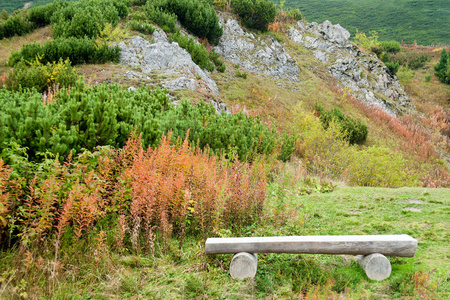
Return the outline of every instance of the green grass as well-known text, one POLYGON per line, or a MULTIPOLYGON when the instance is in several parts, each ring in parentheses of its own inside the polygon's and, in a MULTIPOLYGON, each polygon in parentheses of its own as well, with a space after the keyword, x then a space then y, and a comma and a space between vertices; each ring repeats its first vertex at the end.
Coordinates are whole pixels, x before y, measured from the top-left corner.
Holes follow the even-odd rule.
MULTIPOLYGON (((397 0, 393 1, 385 0, 325 0, 321 1, 311 0, 287 0, 284 6, 294 8, 300 8, 305 19, 310 22, 314 21, 320 23, 328 19, 334 24, 338 23, 348 30, 349 30, 353 37, 357 29, 361 32, 367 32, 374 30, 379 32, 381 40, 392 40, 403 41, 410 44, 416 41, 419 45, 444 44, 448 45, 450 42, 450 31, 448 31, 450 15, 450 6, 447 0, 397 0)), ((280 0, 272 0, 274 3, 279 4, 280 0)))

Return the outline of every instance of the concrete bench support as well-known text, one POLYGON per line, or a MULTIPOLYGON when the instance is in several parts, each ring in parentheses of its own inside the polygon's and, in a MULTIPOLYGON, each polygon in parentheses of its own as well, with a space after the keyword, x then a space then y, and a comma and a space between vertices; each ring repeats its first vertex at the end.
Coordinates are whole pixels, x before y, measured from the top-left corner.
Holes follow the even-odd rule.
POLYGON ((357 260, 359 264, 364 270, 369 279, 374 280, 380 281, 385 279, 389 277, 391 273, 391 265, 389 260, 383 255, 378 253, 374 253, 366 256, 360 255, 357 256, 357 260))
POLYGON ((382 280, 390 276, 391 270, 391 266, 389 261, 385 256, 413 257, 417 248, 417 240, 407 235, 355 235, 351 236, 296 236, 274 237, 247 237, 225 238, 208 238, 205 245, 205 250, 207 254, 236 254, 233 258, 230 267, 230 273, 233 278, 241 278, 254 277, 256 273, 257 263, 257 259, 255 253, 290 253, 313 254, 343 254, 358 255, 358 262, 365 271, 369 278, 375 280, 382 280))
POLYGON ((232 278, 242 279, 247 278, 254 278, 256 274, 257 268, 257 256, 253 253, 241 252, 234 255, 230 264, 230 274, 232 278))

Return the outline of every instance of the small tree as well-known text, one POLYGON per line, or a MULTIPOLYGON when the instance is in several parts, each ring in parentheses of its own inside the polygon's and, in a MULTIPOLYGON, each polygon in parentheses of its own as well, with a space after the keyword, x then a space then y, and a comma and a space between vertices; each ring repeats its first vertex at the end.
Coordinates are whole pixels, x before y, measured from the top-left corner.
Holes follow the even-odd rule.
POLYGON ((263 31, 268 31, 268 25, 274 21, 276 16, 276 9, 275 5, 271 2, 267 0, 231 0, 231 6, 234 14, 238 14, 243 23, 248 27, 263 31))
POLYGON ((435 74, 439 79, 442 83, 450 84, 450 56, 444 48, 441 53, 441 57, 439 63, 434 67, 436 72, 435 74))

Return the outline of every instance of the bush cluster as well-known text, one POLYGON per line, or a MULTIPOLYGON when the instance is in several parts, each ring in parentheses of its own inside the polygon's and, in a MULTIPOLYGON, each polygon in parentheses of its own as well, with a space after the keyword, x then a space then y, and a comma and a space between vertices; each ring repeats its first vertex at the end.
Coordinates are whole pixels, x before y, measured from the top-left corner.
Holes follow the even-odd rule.
POLYGON ((157 6, 155 3, 151 2, 147 2, 145 9, 148 19, 154 22, 160 26, 164 31, 169 32, 175 32, 176 30, 176 26, 177 16, 169 11, 165 11, 162 7, 157 6))
POLYGON ((415 70, 420 68, 424 66, 426 62, 430 60, 430 56, 426 53, 418 53, 410 51, 405 51, 407 52, 402 52, 390 55, 389 56, 389 60, 395 63, 398 63, 399 65, 406 66, 412 70, 415 70))
POLYGON ((128 23, 131 28, 132 29, 140 32, 146 34, 153 34, 156 29, 152 24, 146 22, 142 22, 134 20, 130 20, 128 23))
POLYGON ((42 64, 38 61, 36 61, 29 67, 23 60, 18 63, 13 70, 7 74, 5 82, 5 88, 12 91, 18 91, 22 89, 36 89, 37 91, 42 93, 50 88, 57 87, 68 87, 74 85, 78 78, 78 74, 75 68, 71 66, 69 61, 63 61, 60 59, 58 63, 52 63, 42 64))
POLYGON ((268 31, 268 25, 274 21, 276 16, 276 8, 272 1, 266 0, 232 0, 231 5, 233 13, 237 14, 244 24, 250 28, 252 28, 263 31, 268 31))
POLYGON ((319 116, 325 130, 329 127, 331 122, 336 122, 341 128, 345 138, 351 144, 362 144, 366 141, 367 137, 368 131, 367 125, 358 120, 352 118, 343 114, 337 107, 329 111, 324 110, 324 108, 316 104, 315 108, 319 115, 319 116))
POLYGON ((21 36, 33 30, 34 26, 29 20, 27 14, 29 13, 25 10, 18 10, 9 15, 4 10, 0 15, 0 39, 7 38, 17 35, 21 36))
POLYGON ((68 2, 70 3, 62 7, 54 12, 51 18, 51 22, 53 30, 53 35, 55 38, 64 37, 73 37, 82 38, 87 37, 92 38, 96 38, 103 29, 106 23, 110 23, 115 27, 119 22, 121 17, 126 17, 128 14, 128 8, 124 1, 116 0, 87 0, 83 1, 68 2))
POLYGON ((439 78, 440 82, 448 84, 450 84, 450 55, 444 48, 441 53, 441 55, 439 63, 434 67, 435 71, 435 75, 439 78))
POLYGON ((38 153, 50 152, 62 156, 67 156, 71 151, 77 153, 84 149, 93 150, 96 146, 109 145, 121 148, 135 126, 142 134, 143 146, 156 146, 159 142, 162 134, 172 131, 174 140, 180 137, 184 140, 189 129, 189 140, 201 148, 209 148, 215 154, 238 155, 240 159, 251 159, 258 154, 269 154, 277 150, 278 134, 258 119, 242 114, 217 114, 213 106, 204 104, 193 105, 188 102, 183 102, 175 107, 168 104, 169 99, 165 92, 159 90, 153 91, 141 88, 134 92, 123 90, 121 86, 103 84, 92 88, 85 85, 80 81, 69 90, 62 89, 53 95, 54 101, 43 105, 42 94, 35 91, 10 92, 4 89, 0 90, 1 107, 0 118, 0 152, 14 143, 26 149, 28 157, 33 160, 38 159, 38 153))
POLYGON ((47 41, 42 46, 37 43, 27 44, 23 46, 19 52, 13 52, 9 58, 8 63, 12 67, 22 60, 28 62, 32 62, 38 57, 41 62, 45 64, 67 59, 73 64, 92 63, 105 63, 110 61, 114 62, 118 62, 120 58, 120 49, 118 46, 114 47, 109 47, 105 45, 99 47, 93 40, 86 38, 77 39, 79 38, 69 37, 71 38, 63 38, 47 41))
POLYGON ((179 21, 191 32, 199 38, 207 38, 210 43, 214 45, 218 44, 219 40, 223 33, 223 31, 219 24, 219 19, 213 6, 208 1, 196 0, 159 0, 152 2, 147 2, 147 7, 152 6, 174 14, 177 16, 179 21))

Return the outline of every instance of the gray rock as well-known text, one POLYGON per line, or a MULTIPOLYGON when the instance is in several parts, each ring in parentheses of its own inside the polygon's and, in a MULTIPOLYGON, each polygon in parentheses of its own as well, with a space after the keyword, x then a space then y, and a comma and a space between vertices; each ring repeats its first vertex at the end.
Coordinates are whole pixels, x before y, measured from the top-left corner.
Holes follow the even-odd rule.
POLYGON ((298 81, 297 76, 300 71, 298 64, 290 56, 279 42, 271 37, 266 37, 263 39, 254 37, 253 34, 246 33, 239 25, 235 19, 229 19, 225 21, 221 19, 221 24, 223 24, 224 32, 215 51, 223 56, 234 64, 253 72, 263 73, 269 75, 280 77, 288 78, 294 81, 298 81))
POLYGON ((170 90, 179 90, 184 89, 195 90, 197 87, 196 80, 189 78, 184 77, 180 77, 174 80, 165 82, 162 87, 169 89, 170 90))
MULTIPOLYGON (((143 73, 150 73, 155 72, 170 75, 181 76, 195 80, 200 77, 199 87, 204 88, 217 96, 219 95, 218 87, 209 75, 192 61, 190 54, 176 43, 170 43, 161 36, 156 43, 151 43, 141 37, 136 37, 128 41, 128 43, 121 42, 118 46, 122 49, 120 63, 126 65, 136 68, 140 68, 143 73)), ((166 83, 168 86, 179 87, 182 80, 175 83, 166 83)))
POLYGON ((132 91, 133 92, 137 90, 135 87, 131 86, 128 88, 128 91, 132 91))
POLYGON ((355 97, 367 103, 379 106, 392 115, 401 114, 406 112, 415 111, 415 107, 410 101, 400 84, 396 76, 391 74, 387 67, 374 55, 365 55, 354 45, 349 42, 350 33, 339 25, 334 25, 328 21, 318 24, 314 22, 309 24, 299 21, 296 26, 288 29, 287 34, 292 41, 302 45, 307 49, 311 49, 316 60, 325 65, 328 65, 328 69, 331 75, 337 79, 340 83, 350 89, 350 93, 355 97))

